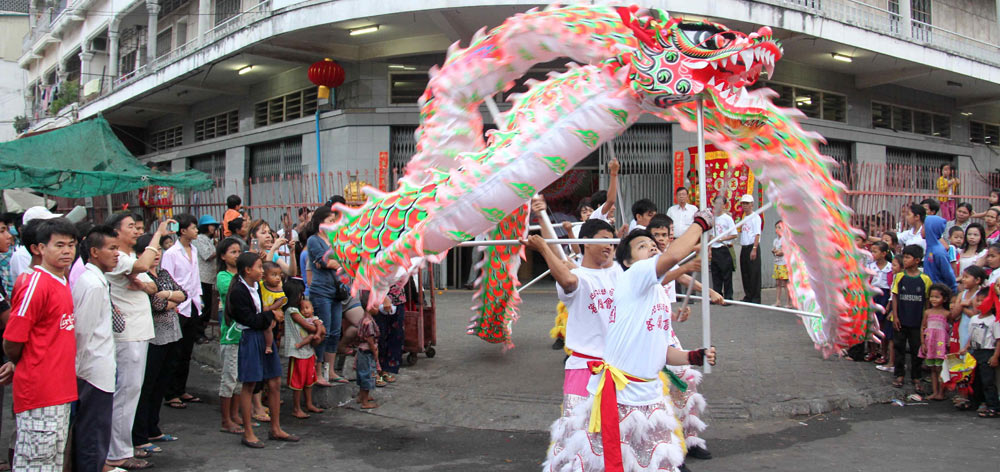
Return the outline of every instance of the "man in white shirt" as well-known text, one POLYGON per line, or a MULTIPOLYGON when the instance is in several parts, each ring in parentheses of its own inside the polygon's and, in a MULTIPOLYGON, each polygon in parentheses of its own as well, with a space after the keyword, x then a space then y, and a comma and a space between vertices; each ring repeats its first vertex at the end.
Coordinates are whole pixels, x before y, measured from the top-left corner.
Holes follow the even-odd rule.
POLYGON ((702 233, 712 227, 712 214, 706 211, 695 216, 693 225, 661 255, 649 231, 636 231, 623 238, 617 249, 616 258, 625 270, 619 277, 605 339, 604 362, 589 364, 593 373, 587 389, 592 399, 569 413, 577 424, 586 427, 593 441, 600 439, 603 446, 602 457, 597 454, 591 441, 558 441, 578 435, 580 426, 553 429, 553 443, 566 446, 551 452, 546 467, 551 470, 561 470, 568 465, 592 464, 603 460, 606 470, 622 470, 621 457, 646 465, 649 470, 673 470, 683 463, 682 440, 673 433, 680 425, 674 417, 672 404, 664 398, 659 373, 665 365, 702 365, 706 361, 713 365, 715 358, 714 348, 684 351, 671 347, 672 331, 667 295, 661 286, 664 277, 670 269, 695 249, 702 233), (629 421, 629 426, 623 437, 619 421, 624 417, 629 421), (617 448, 622 455, 611 454, 617 448), (598 424, 589 424, 593 418, 598 424))
POLYGON ((83 257, 88 260, 84 271, 72 288, 73 301, 75 306, 76 368, 79 402, 73 428, 73 470, 83 472, 101 472, 104 468, 111 439, 113 406, 116 378, 115 343, 113 335, 110 285, 104 274, 114 269, 118 265, 119 249, 116 232, 107 226, 97 226, 86 235, 83 257))
POLYGON ((744 292, 743 302, 761 303, 761 263, 759 245, 762 229, 762 218, 754 213, 754 200, 751 194, 745 194, 740 201, 743 209, 744 217, 747 221, 740 228, 740 235, 739 240, 741 245, 740 258, 740 269, 744 292))
POLYGON ((726 210, 728 205, 724 194, 719 192, 713 200, 713 213, 715 220, 713 229, 710 237, 714 239, 720 235, 727 235, 711 246, 711 255, 710 270, 712 278, 712 289, 723 294, 724 299, 732 299, 733 295, 732 277, 735 268, 731 250, 733 242, 738 236, 733 219, 726 210))
POLYGON ((194 397, 186 393, 186 389, 194 343, 204 336, 204 325, 200 316, 203 310, 202 299, 202 288, 200 276, 198 250, 192 243, 198 236, 197 220, 192 214, 181 213, 174 217, 178 224, 177 231, 178 239, 176 243, 162 254, 161 269, 167 271, 186 294, 187 298, 177 306, 182 334, 178 351, 174 353, 173 360, 174 372, 172 381, 167 384, 165 395, 168 403, 175 403, 189 400, 194 397))
MULTIPOLYGON (((588 396, 586 388, 591 375, 587 365, 588 361, 600 360, 603 356, 605 328, 611 313, 615 284, 622 270, 613 260, 613 247, 609 244, 582 244, 583 255, 580 267, 570 268, 545 242, 541 236, 534 235, 521 243, 536 250, 544 257, 557 284, 558 299, 566 305, 568 313, 566 324, 565 346, 573 352, 565 363, 564 396, 564 412, 569 410, 588 396)), ((614 229, 609 223, 599 220, 589 220, 580 227, 580 239, 602 238, 613 238, 614 229)))
POLYGON ((923 233, 923 222, 926 216, 926 209, 921 205, 915 203, 904 209, 904 220, 909 228, 905 231, 901 232, 897 236, 902 247, 909 245, 917 245, 926 250, 926 242, 923 233))
POLYGON ((628 232, 630 232, 636 229, 645 229, 651 219, 657 214, 658 210, 655 204, 652 200, 644 198, 633 203, 631 210, 632 210, 633 218, 629 225, 628 232))
POLYGON ((131 469, 150 467, 148 462, 134 457, 134 452, 131 433, 144 376, 148 343, 154 336, 152 313, 148 295, 157 292, 156 284, 147 273, 160 250, 158 241, 169 232, 167 226, 175 220, 168 220, 161 223, 151 241, 142 254, 137 255, 131 252, 136 240, 141 234, 136 227, 136 221, 131 213, 118 213, 109 218, 107 224, 118 233, 119 257, 117 266, 105 275, 111 287, 111 299, 121 316, 113 319, 113 329, 115 337, 116 377, 112 423, 112 435, 106 463, 112 467, 127 466, 131 469))
MULTIPOLYGON (((19 244, 15 250, 11 258, 10 264, 11 276, 15 281, 20 275, 28 270, 31 266, 31 254, 23 244, 19 244)), ((54 214, 44 207, 40 206, 35 206, 26 210, 22 217, 22 228, 33 220, 45 220, 63 216, 62 214, 54 214)))
POLYGON ((615 159, 609 161, 609 167, 610 183, 607 191, 601 190, 594 193, 591 197, 591 205, 594 209, 589 218, 590 219, 599 219, 613 224, 615 207, 617 197, 618 175, 620 168, 619 162, 615 159))
POLYGON ((684 234, 693 221, 693 218, 698 209, 697 207, 688 203, 689 193, 685 187, 679 187, 675 194, 677 203, 669 208, 666 213, 674 222, 673 234, 677 235, 684 234))

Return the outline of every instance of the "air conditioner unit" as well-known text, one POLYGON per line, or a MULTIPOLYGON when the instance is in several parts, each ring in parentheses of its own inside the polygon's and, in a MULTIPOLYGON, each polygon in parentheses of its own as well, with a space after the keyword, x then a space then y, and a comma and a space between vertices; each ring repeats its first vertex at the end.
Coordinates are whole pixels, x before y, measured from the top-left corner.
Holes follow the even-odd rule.
POLYGON ((107 39, 103 37, 99 37, 92 39, 90 47, 90 51, 97 52, 107 52, 107 39))

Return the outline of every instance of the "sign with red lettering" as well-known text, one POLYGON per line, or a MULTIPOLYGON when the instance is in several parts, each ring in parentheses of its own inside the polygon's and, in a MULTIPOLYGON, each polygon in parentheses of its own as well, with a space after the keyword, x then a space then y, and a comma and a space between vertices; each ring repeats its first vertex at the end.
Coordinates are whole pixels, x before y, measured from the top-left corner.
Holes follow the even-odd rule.
MULTIPOLYGON (((728 153, 719 150, 712 145, 705 145, 705 156, 707 200, 710 204, 716 194, 723 191, 727 201, 730 215, 737 221, 743 216, 742 206, 738 203, 743 194, 753 193, 754 185, 754 175, 746 164, 736 167, 730 167, 728 153)), ((697 169, 697 148, 693 147, 688 149, 691 155, 691 169, 697 169)), ((697 188, 691 192, 692 201, 696 202, 697 188)), ((696 176, 691 183, 697 184, 696 176)))
POLYGON ((673 170, 673 185, 674 193, 678 189, 684 186, 684 151, 674 151, 673 170))
POLYGON ((379 152, 378 175, 378 188, 382 191, 387 191, 388 182, 389 160, 389 152, 383 151, 379 152))

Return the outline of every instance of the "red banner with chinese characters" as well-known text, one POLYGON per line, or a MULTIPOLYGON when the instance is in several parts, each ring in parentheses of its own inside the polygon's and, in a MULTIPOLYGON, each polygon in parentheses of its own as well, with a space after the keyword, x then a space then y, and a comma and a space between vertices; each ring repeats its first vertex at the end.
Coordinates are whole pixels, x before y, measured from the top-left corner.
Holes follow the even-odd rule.
POLYGON ((379 152, 378 177, 378 188, 382 191, 387 191, 389 166, 389 152, 383 151, 379 152))
MULTIPOLYGON (((738 199, 745 194, 752 193, 754 186, 754 175, 745 164, 734 168, 730 168, 728 154, 719 150, 712 145, 705 145, 705 155, 707 200, 709 204, 720 191, 725 191, 730 214, 736 221, 743 217, 743 211, 738 199)), ((698 186, 697 175, 694 171, 690 179, 692 187, 690 193, 692 203, 698 204, 698 186)), ((689 149, 692 170, 697 170, 697 147, 693 147, 689 149)), ((759 198, 754 201, 759 204, 759 198)))
POLYGON ((172 187, 158 186, 150 186, 139 190, 139 202, 141 207, 149 208, 153 208, 153 214, 155 219, 159 220, 173 217, 173 204, 174 190, 172 187))
POLYGON ((674 151, 673 170, 673 187, 674 191, 684 186, 684 170, 685 166, 684 159, 684 151, 674 151))

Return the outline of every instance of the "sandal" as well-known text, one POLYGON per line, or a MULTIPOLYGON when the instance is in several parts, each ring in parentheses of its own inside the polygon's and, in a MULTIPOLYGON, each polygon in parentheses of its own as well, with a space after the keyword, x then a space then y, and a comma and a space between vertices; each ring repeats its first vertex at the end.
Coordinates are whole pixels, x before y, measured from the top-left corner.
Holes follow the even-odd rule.
POLYGON ((350 383, 349 380, 339 375, 336 375, 338 376, 329 379, 329 382, 333 383, 344 384, 350 383))
POLYGON ((162 448, 151 443, 147 445, 137 446, 136 445, 135 449, 147 452, 148 453, 159 453, 163 452, 162 448))
POLYGON ((1000 416, 1000 412, 996 410, 991 409, 987 408, 987 409, 978 413, 979 418, 995 418, 999 416, 1000 416))
POLYGON ((382 380, 388 383, 393 383, 397 380, 395 376, 393 374, 389 373, 383 373, 382 376, 382 380))
POLYGON ((901 378, 897 378, 897 379, 893 381, 892 386, 895 388, 902 388, 904 384, 904 380, 901 378))
POLYGON ((376 377, 375 382, 376 387, 381 388, 386 386, 388 384, 380 377, 376 377))
POLYGON ((271 420, 270 416, 266 414, 262 414, 264 415, 253 415, 252 418, 256 421, 263 423, 269 423, 271 420))
POLYGON ((258 441, 251 442, 244 438, 242 439, 241 440, 241 444, 249 448, 259 449, 267 447, 262 442, 258 440, 258 441))
POLYGON ((161 434, 160 436, 148 438, 150 442, 171 442, 176 441, 180 438, 167 434, 161 434))
POLYGON ((174 399, 164 403, 167 406, 171 408, 178 409, 183 409, 187 408, 187 405, 182 401, 178 399, 174 399))
POLYGON ((874 352, 871 352, 866 355, 865 354, 864 360, 867 362, 871 362, 879 358, 878 354, 874 352))
POLYGON ((133 457, 141 459, 145 459, 151 457, 152 453, 148 451, 141 449, 136 448, 134 451, 134 455, 133 457))
POLYGON ((180 397, 180 401, 187 403, 203 403, 203 400, 196 396, 194 396, 189 394, 185 394, 180 397))
POLYGON ((882 356, 880 356, 873 362, 877 365, 884 365, 888 363, 888 359, 882 356))
POLYGON ((108 464, 107 465, 127 470, 140 470, 147 469, 153 467, 153 464, 147 461, 139 459, 133 457, 124 460, 122 464, 115 466, 108 464))

